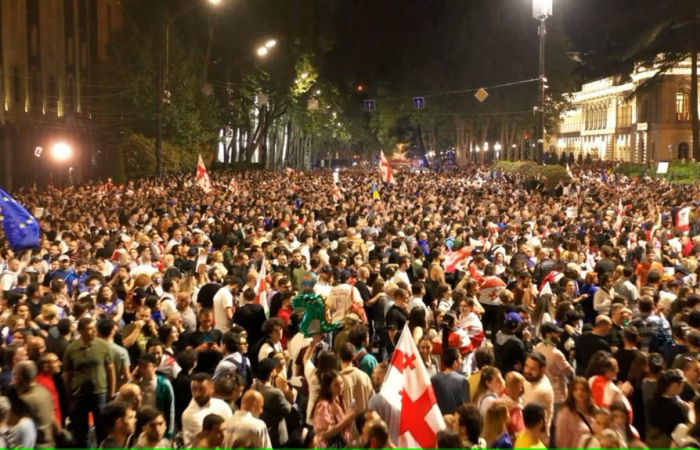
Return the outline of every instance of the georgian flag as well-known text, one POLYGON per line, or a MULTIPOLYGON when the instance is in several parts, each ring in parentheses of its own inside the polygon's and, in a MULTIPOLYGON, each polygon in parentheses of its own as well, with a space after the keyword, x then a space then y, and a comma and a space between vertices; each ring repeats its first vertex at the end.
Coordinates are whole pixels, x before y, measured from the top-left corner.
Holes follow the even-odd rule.
POLYGON ((380 153, 380 168, 382 175, 382 181, 388 184, 394 184, 395 180, 393 176, 392 170, 382 150, 380 153))
POLYGON ((343 196, 337 184, 334 184, 332 191, 333 196, 335 200, 339 202, 343 200, 343 196))
POLYGON ((484 342, 485 334, 481 320, 475 312, 470 312, 466 317, 460 318, 459 324, 462 330, 466 331, 471 341, 473 348, 480 348, 484 342))
POLYGON ((238 187, 236 181, 235 183, 235 178, 232 178, 229 183, 228 187, 228 191, 232 193, 234 195, 238 195, 238 187))
POLYGON ((208 174, 207 170, 201 157, 201 155, 198 155, 198 160, 196 178, 196 184, 202 188, 205 193, 210 193, 212 190, 212 186, 208 174))
POLYGON ((689 231, 689 218, 691 207, 684 207, 677 210, 675 220, 676 224, 676 228, 680 231, 689 231))
POLYGON ((269 316, 269 307, 267 301, 267 275, 265 263, 265 259, 263 259, 256 283, 254 288, 256 295, 254 302, 262 305, 267 316, 269 316))
POLYGON ((447 427, 439 409, 429 375, 407 324, 406 324, 392 357, 390 365, 379 395, 386 404, 389 410, 386 416, 390 430, 398 429, 398 438, 397 447, 402 448, 436 448, 436 434, 447 427))

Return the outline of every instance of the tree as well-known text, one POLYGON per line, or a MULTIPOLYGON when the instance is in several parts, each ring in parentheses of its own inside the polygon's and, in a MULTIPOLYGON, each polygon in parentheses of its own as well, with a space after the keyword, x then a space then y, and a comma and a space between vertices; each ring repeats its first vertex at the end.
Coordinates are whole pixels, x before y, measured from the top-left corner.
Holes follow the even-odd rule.
POLYGON ((700 50, 700 3, 696 1, 674 0, 668 0, 661 2, 656 2, 652 10, 647 13, 656 19, 656 23, 643 33, 633 45, 628 53, 628 60, 642 61, 654 64, 659 68, 655 76, 642 83, 637 90, 639 92, 658 82, 660 78, 684 60, 691 59, 690 105, 692 128, 693 156, 694 160, 700 160, 700 120, 698 109, 698 54, 700 50))

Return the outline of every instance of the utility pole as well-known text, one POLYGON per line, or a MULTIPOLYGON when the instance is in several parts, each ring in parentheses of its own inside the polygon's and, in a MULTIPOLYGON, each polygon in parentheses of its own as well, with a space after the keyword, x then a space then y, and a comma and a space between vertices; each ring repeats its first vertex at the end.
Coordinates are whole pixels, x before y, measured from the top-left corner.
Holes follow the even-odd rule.
POLYGON ((156 178, 162 178, 162 150, 163 128, 163 123, 164 101, 163 97, 164 93, 163 59, 162 52, 159 56, 158 67, 158 83, 156 95, 157 107, 157 129, 155 153, 156 161, 156 178))
POLYGON ((552 15, 553 4, 553 0, 533 0, 533 18, 537 19, 540 23, 538 28, 539 40, 539 60, 540 93, 539 118, 537 144, 535 152, 535 159, 538 163, 542 161, 544 156, 545 136, 545 93, 546 87, 545 66, 545 54, 546 36, 547 32, 546 27, 546 19, 552 15))

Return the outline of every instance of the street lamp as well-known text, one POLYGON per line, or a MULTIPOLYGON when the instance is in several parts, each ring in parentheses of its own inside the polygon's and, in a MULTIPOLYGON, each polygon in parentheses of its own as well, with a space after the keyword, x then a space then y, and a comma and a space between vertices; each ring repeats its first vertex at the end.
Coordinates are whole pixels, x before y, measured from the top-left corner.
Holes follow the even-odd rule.
POLYGON ((499 155, 502 148, 501 144, 497 142, 494 147, 495 151, 495 160, 497 160, 499 159, 499 155))
POLYGON ((267 42, 265 45, 266 48, 272 48, 276 46, 277 44, 276 40, 272 39, 268 41, 267 42))
POLYGON ((257 50, 257 55, 261 57, 265 57, 269 52, 268 48, 263 46, 264 47, 259 47, 257 50))
POLYGON ((545 131, 545 91, 546 87, 545 68, 545 54, 546 32, 546 19, 552 15, 553 7, 553 0, 533 0, 533 18, 539 20, 540 24, 538 28, 540 52, 540 92, 539 119, 539 133, 537 155, 541 159, 544 153, 545 131))
POLYGON ((54 159, 59 162, 64 162, 72 156, 72 150, 70 146, 64 142, 57 142, 52 146, 51 150, 51 154, 54 159))

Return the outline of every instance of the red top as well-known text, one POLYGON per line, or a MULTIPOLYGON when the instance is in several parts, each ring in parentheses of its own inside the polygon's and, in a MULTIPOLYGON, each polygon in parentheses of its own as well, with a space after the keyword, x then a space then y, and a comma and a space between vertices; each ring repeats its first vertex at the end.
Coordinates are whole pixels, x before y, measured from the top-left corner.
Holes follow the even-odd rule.
POLYGON ((51 393, 53 401, 54 407, 54 414, 56 419, 58 423, 62 423, 62 420, 58 393, 53 377, 52 377, 42 372, 37 375, 37 383, 45 387, 51 393))

